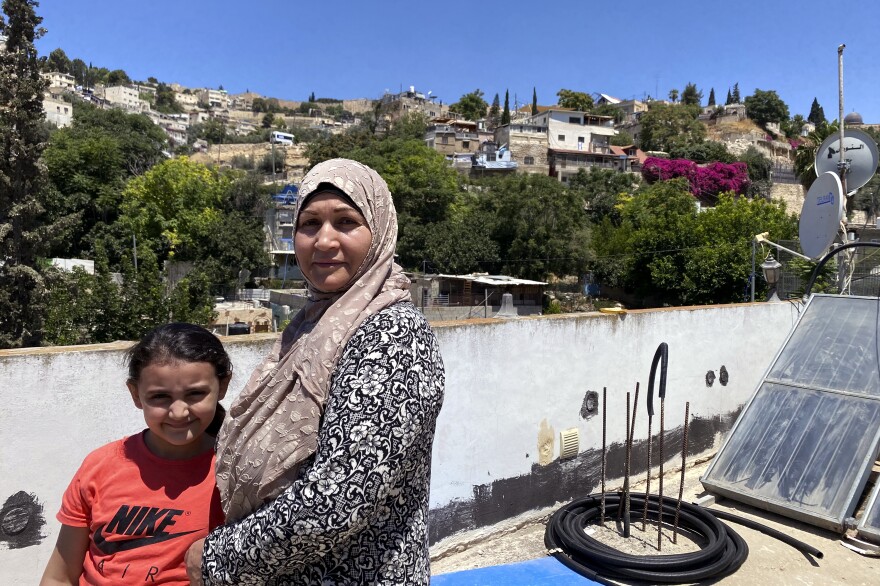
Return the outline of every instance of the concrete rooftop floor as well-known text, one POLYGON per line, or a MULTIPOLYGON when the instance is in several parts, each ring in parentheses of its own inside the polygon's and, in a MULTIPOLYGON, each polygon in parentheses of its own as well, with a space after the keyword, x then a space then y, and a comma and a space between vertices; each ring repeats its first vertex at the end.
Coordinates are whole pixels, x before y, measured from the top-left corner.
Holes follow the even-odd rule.
MULTIPOLYGON (((780 585, 818 585, 823 584, 872 585, 880 584, 880 558, 865 557, 842 546, 838 534, 727 499, 718 498, 713 507, 752 519, 788 534, 819 549, 825 557, 814 560, 788 545, 754 530, 729 522, 730 526, 740 534, 749 546, 749 557, 737 572, 716 582, 731 585, 755 586, 767 584, 780 585)), ((432 549, 432 574, 437 575, 471 569, 520 562, 547 556, 543 541, 546 518, 558 508, 553 507, 471 535, 460 535, 437 544, 432 549)), ((683 501, 692 502, 706 494, 699 480, 711 461, 712 454, 704 454, 686 469, 683 501)), ((664 474, 665 495, 677 496, 681 469, 664 474)), ((644 490, 644 476, 633 483, 633 491, 644 490)), ((608 485, 608 492, 620 488, 608 485)), ((652 479, 652 493, 657 482, 652 479)))

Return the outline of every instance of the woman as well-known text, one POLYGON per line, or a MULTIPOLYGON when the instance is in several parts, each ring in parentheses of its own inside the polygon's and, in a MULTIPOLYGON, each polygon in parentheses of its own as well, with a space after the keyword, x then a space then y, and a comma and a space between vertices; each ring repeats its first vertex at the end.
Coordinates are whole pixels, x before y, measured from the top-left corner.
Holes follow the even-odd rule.
POLYGON ((396 214, 387 184, 374 170, 354 161, 336 159, 317 165, 303 178, 295 218, 294 252, 309 288, 309 303, 299 312, 233 404, 218 438, 217 480, 228 521, 192 547, 187 557, 191 575, 209 584, 427 584, 430 577, 426 526, 432 440, 444 390, 444 371, 436 339, 420 312, 410 303, 409 281, 393 261, 397 231, 396 214))

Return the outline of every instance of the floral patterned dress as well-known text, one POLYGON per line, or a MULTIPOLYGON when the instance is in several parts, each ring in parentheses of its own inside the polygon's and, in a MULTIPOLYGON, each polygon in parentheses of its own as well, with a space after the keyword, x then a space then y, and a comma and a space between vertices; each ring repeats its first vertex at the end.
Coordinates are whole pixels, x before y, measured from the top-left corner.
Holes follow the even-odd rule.
POLYGON ((428 584, 430 580, 427 522, 431 453, 436 418, 442 404, 445 376, 436 338, 421 313, 410 302, 400 302, 365 320, 345 347, 334 374, 321 425, 316 454, 301 466, 297 480, 276 499, 236 523, 219 527, 208 536, 204 547, 203 574, 206 585, 428 584))

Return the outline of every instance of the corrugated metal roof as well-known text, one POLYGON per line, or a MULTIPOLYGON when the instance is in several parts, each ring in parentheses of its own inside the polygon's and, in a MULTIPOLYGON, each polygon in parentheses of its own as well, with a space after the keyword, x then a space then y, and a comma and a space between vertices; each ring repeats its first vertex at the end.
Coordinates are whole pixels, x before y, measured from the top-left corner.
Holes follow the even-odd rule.
POLYGON ((453 279, 468 280, 482 284, 494 286, 517 285, 546 285, 549 283, 530 280, 501 275, 474 274, 464 275, 455 275, 439 274, 434 277, 453 279))

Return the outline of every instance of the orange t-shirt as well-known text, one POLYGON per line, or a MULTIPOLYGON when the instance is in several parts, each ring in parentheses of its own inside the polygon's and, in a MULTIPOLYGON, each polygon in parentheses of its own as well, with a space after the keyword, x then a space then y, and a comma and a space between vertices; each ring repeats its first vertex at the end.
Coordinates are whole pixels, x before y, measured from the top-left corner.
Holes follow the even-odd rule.
POLYGON ((171 460, 161 458, 148 451, 143 432, 103 446, 87 456, 65 492, 57 519, 64 525, 89 528, 90 544, 84 562, 80 585, 159 584, 189 585, 183 556, 190 545, 224 521, 214 477, 214 452, 210 451, 191 459, 171 460))

